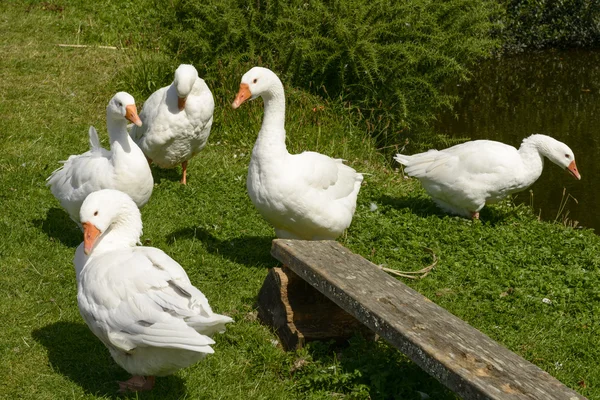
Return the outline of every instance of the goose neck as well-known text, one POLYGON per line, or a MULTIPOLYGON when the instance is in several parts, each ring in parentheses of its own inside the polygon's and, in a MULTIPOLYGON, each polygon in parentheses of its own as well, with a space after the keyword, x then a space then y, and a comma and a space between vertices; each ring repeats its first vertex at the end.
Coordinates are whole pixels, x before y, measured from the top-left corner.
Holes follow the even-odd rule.
POLYGON ((280 154, 287 154, 285 139, 285 100, 282 85, 281 87, 277 87, 262 95, 264 102, 264 115, 261 129, 254 147, 253 153, 256 157, 260 158, 264 157, 271 158, 280 154))
POLYGON ((107 119, 107 126, 110 139, 110 143, 114 167, 118 169, 122 168, 128 169, 132 168, 132 164, 148 166, 142 151, 129 135, 127 131, 127 124, 126 120, 113 120, 107 119))
POLYGON ((531 137, 524 139, 518 151, 524 164, 525 170, 529 172, 530 175, 536 179, 541 175, 544 163, 544 157, 547 152, 547 146, 545 146, 543 140, 539 140, 539 138, 531 136, 531 137))
POLYGON ((545 156, 546 158, 550 154, 549 137, 540 134, 536 134, 528 137, 523 140, 519 151, 521 154, 525 154, 529 155, 533 154, 537 154, 537 156, 542 158, 545 156))
POLYGON ((127 123, 125 119, 114 119, 107 115, 107 128, 109 135, 111 146, 112 147, 114 143, 118 143, 123 150, 127 152, 131 151, 131 144, 132 142, 127 131, 127 123))
POLYGON ((262 128, 268 131, 284 131, 285 121, 285 97, 282 85, 279 82, 279 85, 274 85, 272 88, 262 95, 264 102, 264 117, 263 119, 262 128))
POLYGON ((105 232, 99 238, 93 250, 92 255, 96 255, 105 252, 124 248, 135 247, 139 241, 142 231, 142 227, 141 220, 139 216, 139 211, 136 210, 138 215, 138 219, 123 215, 113 222, 105 232))

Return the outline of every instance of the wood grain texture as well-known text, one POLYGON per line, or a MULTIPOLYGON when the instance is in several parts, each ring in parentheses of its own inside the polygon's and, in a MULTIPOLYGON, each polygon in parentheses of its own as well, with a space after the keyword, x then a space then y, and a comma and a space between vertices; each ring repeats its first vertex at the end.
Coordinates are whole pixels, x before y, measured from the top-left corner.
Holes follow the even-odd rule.
POLYGON ((396 279, 389 276, 367 260, 351 252, 335 241, 304 241, 277 239, 273 241, 272 255, 317 289, 405 354, 422 368, 464 399, 492 399, 505 400, 528 399, 551 400, 576 400, 585 398, 536 366, 509 350, 396 279))
POLYGON ((274 328, 285 350, 292 350, 302 347, 305 342, 313 340, 334 340, 340 343, 345 342, 356 333, 360 333, 367 339, 374 339, 374 333, 360 322, 333 302, 288 268, 284 266, 283 268, 272 268, 267 276, 259 293, 257 304, 258 308, 258 317, 264 323, 274 328))
POLYGON ((261 322, 274 328, 284 349, 289 350, 302 347, 305 341, 304 335, 296 328, 293 319, 293 312, 289 303, 288 296, 288 286, 289 280, 286 274, 279 268, 272 268, 269 272, 259 292, 257 303, 258 309, 258 317, 261 322))

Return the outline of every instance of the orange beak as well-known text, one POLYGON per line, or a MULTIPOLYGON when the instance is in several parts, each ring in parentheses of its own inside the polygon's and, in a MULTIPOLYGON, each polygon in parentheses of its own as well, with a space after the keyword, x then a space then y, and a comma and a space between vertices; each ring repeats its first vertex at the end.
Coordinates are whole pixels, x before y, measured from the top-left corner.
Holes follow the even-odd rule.
POLYGON ((142 126, 142 122, 137 113, 137 110, 135 104, 131 104, 126 106, 126 113, 125 118, 136 125, 137 126, 142 126))
POLYGON ((182 97, 178 97, 178 107, 181 112, 185 108, 187 97, 181 98, 182 97))
POLYGON ((92 223, 86 222, 82 224, 84 231, 84 254, 89 255, 93 248, 95 243, 101 232, 92 223))
POLYGON ((247 84, 243 83, 241 85, 240 83, 240 88, 236 97, 232 105, 233 108, 236 109, 244 102, 250 98, 252 97, 252 95, 249 88, 247 84))
POLYGON ((567 169, 576 179, 580 180, 581 178, 576 166, 575 160, 573 160, 569 165, 567 168, 567 169))

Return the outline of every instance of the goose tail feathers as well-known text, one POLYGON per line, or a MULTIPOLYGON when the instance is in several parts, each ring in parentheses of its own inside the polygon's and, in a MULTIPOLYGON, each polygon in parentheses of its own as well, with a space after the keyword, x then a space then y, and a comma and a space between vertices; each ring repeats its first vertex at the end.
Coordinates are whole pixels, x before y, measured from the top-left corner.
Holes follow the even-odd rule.
POLYGON ((89 137, 90 149, 92 152, 96 152, 101 151, 102 147, 101 147, 99 138, 96 130, 94 126, 90 126, 89 131, 89 137))

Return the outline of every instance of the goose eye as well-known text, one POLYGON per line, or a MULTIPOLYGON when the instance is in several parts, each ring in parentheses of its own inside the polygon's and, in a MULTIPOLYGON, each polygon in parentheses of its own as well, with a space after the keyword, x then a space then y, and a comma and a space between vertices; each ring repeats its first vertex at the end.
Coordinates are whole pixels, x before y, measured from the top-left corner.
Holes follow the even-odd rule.
POLYGON ((94 216, 97 216, 98 215, 98 211, 95 211, 94 214, 94 216))
POLYGON ((121 102, 117 102, 117 105, 120 107, 122 107, 122 103, 121 102))
POLYGON ((565 154, 565 156, 568 160, 570 157, 570 155, 569 154, 565 154))
POLYGON ((258 80, 256 77, 253 81, 254 84, 256 84, 258 80))

